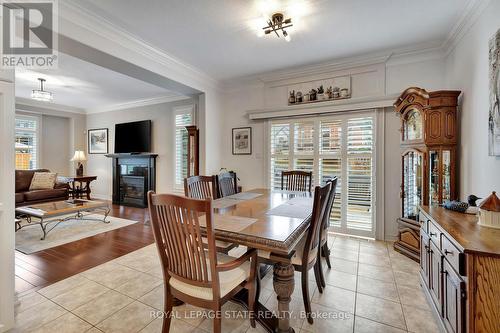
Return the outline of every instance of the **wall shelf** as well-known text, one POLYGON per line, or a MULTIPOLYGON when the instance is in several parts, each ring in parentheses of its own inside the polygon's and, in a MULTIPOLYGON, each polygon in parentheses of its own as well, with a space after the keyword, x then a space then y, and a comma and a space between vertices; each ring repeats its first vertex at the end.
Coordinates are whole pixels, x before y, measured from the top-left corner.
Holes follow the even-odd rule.
POLYGON ((246 112, 250 120, 256 120, 283 117, 318 114, 362 110, 387 107, 392 107, 394 102, 394 101, 398 96, 398 94, 374 97, 354 98, 341 100, 323 101, 320 103, 302 103, 295 105, 275 107, 252 110, 246 112))

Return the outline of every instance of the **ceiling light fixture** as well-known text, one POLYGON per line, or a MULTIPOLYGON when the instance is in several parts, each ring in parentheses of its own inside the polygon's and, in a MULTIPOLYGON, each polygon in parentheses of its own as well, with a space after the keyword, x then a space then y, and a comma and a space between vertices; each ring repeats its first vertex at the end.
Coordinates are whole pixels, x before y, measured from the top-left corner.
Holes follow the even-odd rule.
POLYGON ((51 92, 45 91, 43 85, 46 80, 42 78, 37 78, 40 82, 40 90, 32 90, 31 98, 35 100, 46 102, 52 102, 53 100, 53 95, 51 92))
POLYGON ((279 39, 281 37, 279 32, 281 31, 281 34, 288 43, 291 39, 289 34, 285 29, 293 26, 291 18, 284 19, 284 15, 281 13, 276 13, 272 15, 271 19, 267 21, 268 26, 262 28, 265 34, 269 34, 274 32, 279 39))

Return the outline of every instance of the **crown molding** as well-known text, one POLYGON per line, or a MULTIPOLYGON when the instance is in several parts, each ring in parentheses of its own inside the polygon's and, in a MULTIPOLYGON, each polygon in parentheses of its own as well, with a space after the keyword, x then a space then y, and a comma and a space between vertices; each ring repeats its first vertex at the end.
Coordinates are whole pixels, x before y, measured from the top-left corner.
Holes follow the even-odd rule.
POLYGON ((442 46, 445 51, 445 56, 449 55, 460 41, 467 33, 472 27, 477 20, 489 4, 490 4, 491 0, 470 0, 463 12, 460 18, 450 32, 447 37, 442 46))
POLYGON ((308 76, 350 69, 365 66, 381 64, 388 66, 417 62, 432 59, 443 58, 444 54, 441 41, 430 41, 425 43, 394 49, 369 53, 358 56, 340 58, 325 62, 302 66, 298 69, 295 67, 236 78, 223 81, 222 85, 226 91, 238 90, 244 87, 258 87, 263 84, 268 84, 279 81, 308 76))
POLYGON ((190 97, 176 94, 169 95, 161 96, 150 98, 137 100, 109 105, 103 107, 95 108, 91 108, 85 109, 85 114, 92 114, 109 112, 127 109, 146 106, 159 104, 166 103, 183 100, 190 99, 190 97))
POLYGON ((59 14, 60 18, 68 21, 106 39, 111 40, 130 50, 147 58, 151 61, 164 66, 173 71, 194 81, 219 90, 219 81, 213 78, 203 71, 193 66, 186 63, 144 40, 130 32, 116 25, 105 18, 85 8, 74 0, 59 1, 59 14))
POLYGON ((313 75, 321 73, 330 72, 368 65, 371 65, 379 63, 385 63, 390 58, 391 54, 390 52, 381 52, 372 54, 353 57, 340 58, 332 61, 325 62, 302 66, 299 65, 300 69, 295 68, 291 68, 254 75, 252 77, 262 82, 267 83, 289 79, 304 76, 313 75))
MULTIPOLYGON (((85 109, 60 104, 44 102, 26 98, 20 97, 16 97, 15 100, 16 105, 16 109, 22 110, 22 106, 28 106, 48 110, 65 112, 77 114, 86 114, 85 109)), ((28 111, 30 110, 25 110, 28 111)))

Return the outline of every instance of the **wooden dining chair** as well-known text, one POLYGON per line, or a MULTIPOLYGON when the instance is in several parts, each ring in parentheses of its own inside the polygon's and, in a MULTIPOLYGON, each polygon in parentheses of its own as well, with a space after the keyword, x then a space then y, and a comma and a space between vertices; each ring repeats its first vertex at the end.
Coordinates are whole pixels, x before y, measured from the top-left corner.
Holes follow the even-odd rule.
POLYGON ((296 191, 302 191, 311 192, 312 184, 312 172, 293 170, 291 171, 282 171, 281 180, 281 190, 296 191))
POLYGON ((224 197, 238 193, 237 176, 235 172, 228 172, 217 175, 217 183, 219 192, 219 196, 220 198, 224 197))
MULTIPOLYGON (((217 176, 192 176, 184 179, 184 186, 185 196, 189 198, 200 199, 215 199, 219 198, 218 193, 217 176)), ((223 253, 228 254, 230 250, 237 247, 237 244, 216 240, 216 245, 217 251, 223 253)), ((204 243, 207 244, 206 239, 204 239, 204 243)))
POLYGON ((217 199, 218 197, 217 181, 216 176, 192 176, 184 179, 184 188, 185 196, 189 198, 204 199, 210 198, 213 199, 217 199))
MULTIPOLYGON (((304 305, 308 322, 312 325, 313 321, 311 307, 311 301, 309 293, 308 278, 308 274, 309 270, 314 269, 314 273, 319 292, 322 293, 323 289, 320 279, 317 262, 319 258, 320 237, 323 218, 332 184, 328 183, 322 187, 318 186, 315 188, 312 214, 310 220, 310 225, 307 232, 295 248, 295 252, 292 258, 292 263, 295 270, 301 273, 301 277, 302 293, 304 305)), ((269 252, 258 251, 261 262, 268 263, 272 263, 269 252)))
POLYGON ((328 230, 330 223, 330 217, 333 204, 335 200, 338 177, 335 176, 327 181, 327 185, 329 183, 332 185, 326 205, 322 223, 320 239, 321 239, 320 249, 319 250, 321 255, 317 263, 319 267, 318 270, 320 277, 321 286, 324 288, 326 287, 326 283, 323 271, 321 257, 324 257, 328 268, 331 269, 330 254, 330 250, 328 246, 328 230))
POLYGON ((256 250, 251 249, 237 259, 216 252, 213 217, 212 203, 210 199, 201 200, 166 194, 156 194, 150 190, 148 194, 149 210, 155 239, 161 262, 164 280, 164 316, 162 332, 169 332, 174 298, 190 304, 212 310, 216 313, 213 320, 213 332, 217 333, 221 332, 221 306, 244 288, 248 289, 248 297, 251 325, 255 328, 254 309, 255 311, 257 256, 256 250), (205 222, 206 236, 208 240, 208 252, 204 247, 202 240, 203 219, 205 222))

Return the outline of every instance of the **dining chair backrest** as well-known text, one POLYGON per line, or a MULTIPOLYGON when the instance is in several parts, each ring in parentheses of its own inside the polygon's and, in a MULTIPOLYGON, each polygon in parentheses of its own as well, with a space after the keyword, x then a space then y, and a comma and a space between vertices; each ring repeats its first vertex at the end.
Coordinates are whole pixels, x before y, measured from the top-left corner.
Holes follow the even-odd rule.
POLYGON ((312 172, 293 170, 291 171, 282 171, 281 180, 281 190, 296 191, 302 191, 311 192, 312 182, 312 172))
POLYGON ((202 199, 208 199, 206 198, 217 199, 218 195, 216 176, 192 176, 184 179, 184 188, 185 196, 189 198, 202 199))
POLYGON ((327 229, 328 228, 330 223, 329 224, 331 213, 332 208, 335 200, 338 177, 336 176, 327 181, 327 183, 331 183, 332 186, 330 192, 328 199, 326 204, 325 211, 323 218, 323 229, 327 229))
POLYGON ((324 187, 316 186, 315 188, 314 195, 313 208, 312 212, 310 225, 307 234, 303 252, 302 265, 307 264, 311 261, 309 259, 312 253, 317 253, 320 240, 320 232, 322 225, 328 199, 332 187, 332 183, 327 183, 324 187))
POLYGON ((235 194, 238 192, 237 187, 237 177, 235 172, 228 172, 217 175, 217 183, 219 191, 219 197, 224 197, 235 194))
MULTIPOLYGON (((149 208, 154 235, 162 266, 165 282, 173 277, 185 283, 200 287, 214 288, 214 293, 219 293, 218 274, 216 268, 216 253, 213 222, 212 204, 210 199, 203 200, 186 198, 181 196, 166 194, 156 194, 150 190, 148 195, 149 208), (208 241, 208 252, 204 251, 204 245, 201 226, 206 226, 206 237, 208 241)), ((214 299, 219 296, 214 294, 214 299)))

